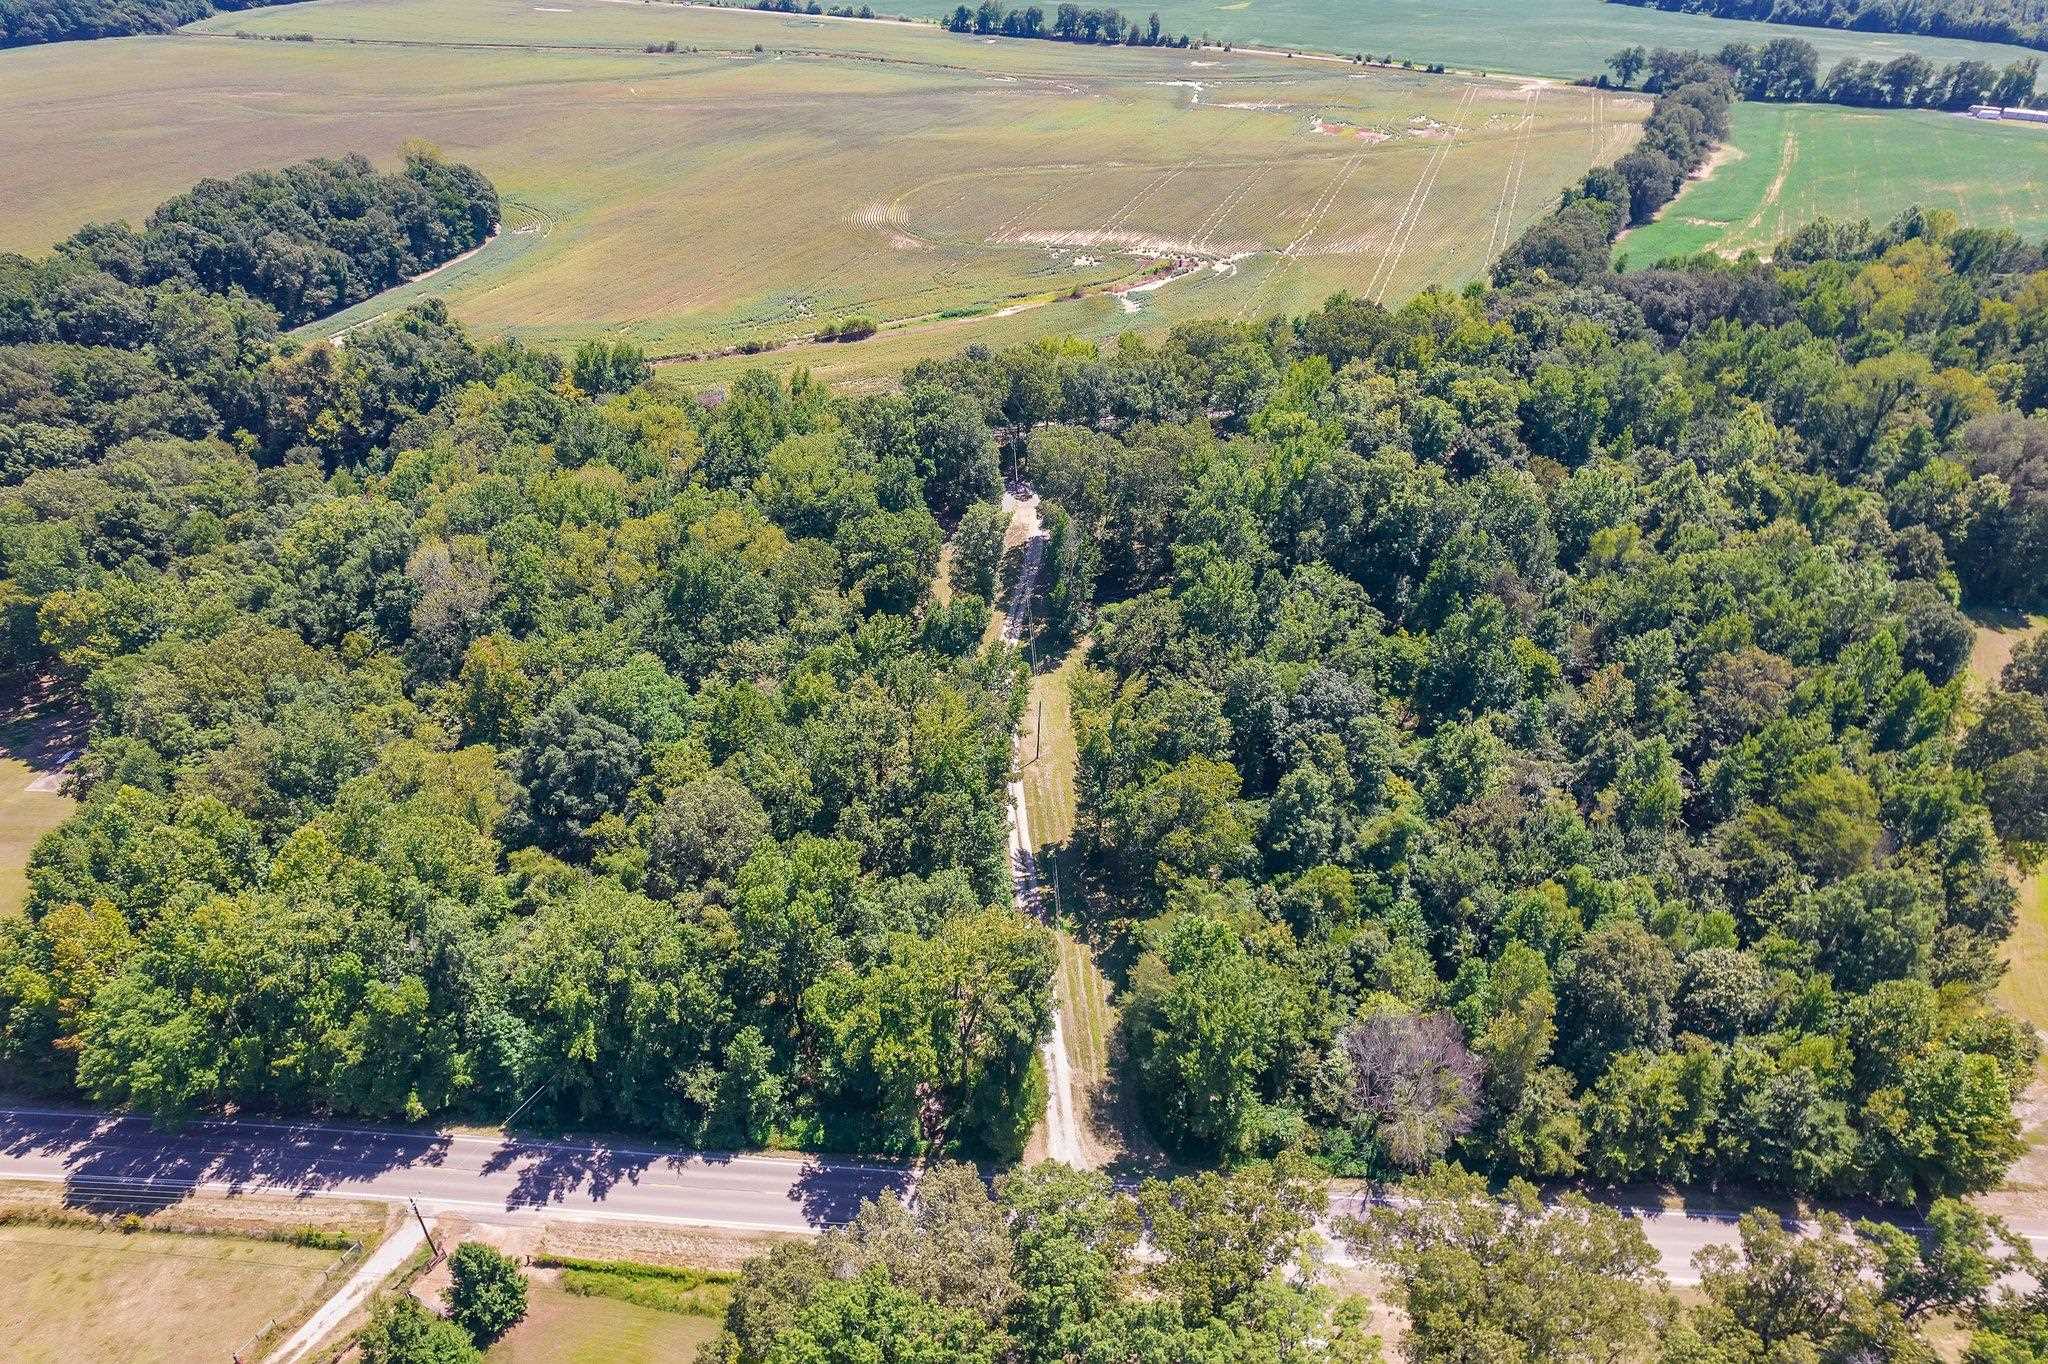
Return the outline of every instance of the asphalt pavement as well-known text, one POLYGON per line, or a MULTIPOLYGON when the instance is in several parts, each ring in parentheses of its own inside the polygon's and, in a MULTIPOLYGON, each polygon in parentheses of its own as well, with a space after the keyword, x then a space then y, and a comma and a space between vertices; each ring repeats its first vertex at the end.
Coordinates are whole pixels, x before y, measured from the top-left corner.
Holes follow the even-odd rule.
MULTIPOLYGON (((445 1209, 480 1219, 616 1219, 762 1232, 812 1234, 848 1221, 863 1202, 889 1189, 908 1194, 916 1179, 909 1165, 835 1157, 689 1151, 660 1145, 426 1131, 373 1125, 235 1119, 194 1122, 175 1132, 158 1131, 143 1119, 56 1108, 0 1107, 0 1180, 63 1182, 73 1203, 133 1209, 143 1200, 169 1204, 200 1191, 419 1203, 428 1213, 445 1209)), ((1621 1205, 1639 1220, 1673 1283, 1696 1282, 1691 1258, 1707 1245, 1736 1243, 1735 1213, 1621 1205)), ((2017 1218, 2014 1229, 2048 1252, 2048 1222, 2017 1218)), ((1358 1212, 1362 1195, 1340 1192, 1331 1199, 1332 1219, 1358 1212)))

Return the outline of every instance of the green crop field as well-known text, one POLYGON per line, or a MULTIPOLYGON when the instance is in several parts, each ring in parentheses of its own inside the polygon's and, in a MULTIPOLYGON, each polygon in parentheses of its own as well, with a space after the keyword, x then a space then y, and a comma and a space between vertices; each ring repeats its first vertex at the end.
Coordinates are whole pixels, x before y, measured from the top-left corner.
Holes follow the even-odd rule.
POLYGON ((1734 108, 1733 154, 1708 177, 1688 187, 1654 223, 1625 235, 1617 249, 1636 267, 1694 251, 1765 251, 1791 231, 1819 216, 1884 221, 1913 205, 1954 210, 1967 225, 2009 227, 2032 239, 2048 233, 2048 128, 2014 123, 1988 123, 1931 111, 1863 111, 1830 106, 1744 104, 1734 108))
MULTIPOLYGON (((1820 50, 1823 67, 1847 57, 1884 60, 1911 51, 1945 63, 1972 57, 2000 65, 2034 54, 2016 47, 1948 39, 1774 25, 1674 13, 1595 0, 1159 0, 1122 5, 1122 9, 1142 15, 1157 9, 1167 30, 1245 44, 1256 43, 1344 53, 1364 52, 1456 66, 1576 79, 1597 72, 1611 52, 1632 44, 1715 50, 1730 42, 1758 44, 1783 34, 1803 38, 1820 50)), ((885 8, 923 16, 949 15, 955 6, 947 0, 899 0, 885 8)))
POLYGON ((825 371, 876 372, 916 355, 1067 329, 1102 337, 1195 314, 1247 316, 1310 305, 1340 287, 1395 301, 1424 285, 1466 281, 1588 166, 1630 146, 1646 101, 1539 83, 1375 70, 1337 62, 968 39, 921 25, 845 22, 601 0, 319 0, 273 12, 230 14, 203 27, 226 32, 64 45, 0 53, 0 158, 13 192, 0 216, 0 249, 37 250, 87 219, 132 218, 199 177, 357 149, 389 162, 407 136, 425 137, 491 176, 508 203, 507 230, 472 259, 327 324, 330 332, 432 291, 479 330, 558 346, 598 333, 628 334, 662 357, 714 355, 750 341, 784 341, 856 313, 896 326, 870 342, 827 348, 825 371), (1109 296, 1177 256, 1187 273, 1155 291, 1109 296), (235 29, 322 35, 314 42, 237 41, 235 29), (640 50, 674 40, 676 54, 640 50))

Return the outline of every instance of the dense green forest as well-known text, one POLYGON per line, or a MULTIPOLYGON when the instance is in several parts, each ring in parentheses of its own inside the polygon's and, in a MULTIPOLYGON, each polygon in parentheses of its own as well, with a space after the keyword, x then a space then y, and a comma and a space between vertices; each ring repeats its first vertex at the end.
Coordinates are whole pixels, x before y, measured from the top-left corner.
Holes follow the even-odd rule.
POLYGON ((291 455, 332 463, 352 462, 385 441, 399 420, 430 405, 451 383, 444 328, 420 318, 372 333, 345 350, 284 351, 276 344, 279 330, 349 306, 485 241, 500 211, 495 191, 479 173, 418 147, 398 173, 380 174, 362 157, 316 161, 202 184, 156 209, 140 233, 121 223, 88 225, 40 260, 0 253, 0 487, 41 468, 91 463, 138 435, 235 436, 275 462, 291 455))
POLYGON ((2002 859, 2031 857, 2048 831, 2048 724, 2035 667, 1983 704, 1962 693, 1972 631, 1957 603, 2034 603, 2048 584, 2048 277, 2039 251, 2006 233, 1916 213, 1882 229, 1821 223, 1786 242, 1774 263, 1704 261, 1571 287, 1534 275, 1501 289, 1425 294, 1393 313, 1343 297, 1290 325, 1191 324, 1159 351, 1127 345, 1112 366, 1136 378, 1107 391, 1039 353, 964 357, 941 369, 991 401, 1039 394, 1025 463, 1055 526, 1048 615, 1089 645, 1078 698, 1080 849, 1111 924, 1133 944, 1125 1026, 1154 1129, 1181 1152, 1238 1156, 1305 1145, 1338 1170, 1388 1173, 1452 1154, 1494 1171, 1601 1178, 1744 1179, 1905 1199, 1993 1185, 2019 1147, 2009 1102, 2032 1073, 2032 1036, 1987 1002, 2016 901, 2002 859))
POLYGON ((1030 1062, 1048 1001, 1049 942, 1008 908, 1000 795, 1021 679, 1009 654, 979 652, 1000 538, 959 559, 964 591, 945 609, 930 603, 942 527, 1000 492, 992 434, 971 405, 936 387, 858 401, 751 376, 714 409, 656 385, 631 347, 592 344, 570 365, 508 345, 475 347, 434 302, 352 335, 346 348, 275 341, 279 306, 308 297, 296 265, 356 245, 324 278, 377 280, 481 237, 496 199, 475 173, 418 155, 394 178, 350 160, 207 186, 160 209, 143 233, 89 228, 44 262, 10 261, 0 434, 16 486, 0 498, 0 600, 11 657, 73 678, 95 710, 80 813, 34 857, 30 910, 0 946, 0 1047, 15 1078, 173 1118, 222 1103, 388 1116, 508 1109, 542 1085, 534 1112, 726 1140, 1012 1149, 1037 1108, 1030 1062), (251 233, 289 207, 304 231, 251 233))
POLYGON ((235 11, 295 2, 291 0, 0 0, 0 47, 166 32, 224 11, 235 11))
POLYGON ((2048 48, 2048 4, 2040 0, 1610 0, 1619 3, 1743 20, 1756 20, 1793 25, 1942 36, 2048 48))
MULTIPOLYGON (((208 204, 262 203, 344 173, 334 163, 173 200, 142 233, 90 228, 47 261, 12 267, 0 423, 13 486, 0 494, 0 604, 12 657, 61 676, 92 709, 79 812, 33 856, 28 914, 0 929, 0 1061, 14 1081, 174 1119, 222 1105, 382 1116, 530 1112, 708 1141, 1015 1153, 1039 1107, 1053 956, 1049 935, 1008 907, 1001 795, 1026 674, 1014 650, 982 643, 1002 551, 999 460, 1006 447, 1048 501, 1042 645, 1086 650, 1075 691, 1086 903, 1121 987, 1134 1078, 1152 1128, 1178 1153, 1240 1160, 1294 1150, 1333 1172, 1400 1173, 1449 1156, 1502 1175, 1744 1180, 1906 1201, 1990 1186, 2019 1149, 2010 1103, 2033 1067, 2033 1037, 1988 1002, 2016 905, 2005 864, 2048 850, 2048 656, 2025 650, 1989 699, 1964 695, 1970 606, 2033 605, 2048 580, 2048 269, 2034 245, 1935 214, 1802 230, 1768 262, 1703 259, 1621 277, 1591 266, 1643 193, 1698 159, 1727 108, 1726 73, 1703 67, 1668 86, 1629 165, 1589 175, 1483 285, 1386 309, 1341 296, 1298 320, 1187 323, 1159 342, 1047 342, 916 365, 894 393, 850 397, 756 371, 706 402, 655 377, 631 346, 591 344, 572 361, 471 340, 432 303, 330 345, 276 341, 275 274, 187 245, 208 204), (947 527, 956 527, 949 593, 933 591, 947 527)), ((401 176, 478 235, 489 188, 423 154, 401 176)))
POLYGON ((987 1364, 1377 1364, 1389 1353, 1416 1364, 1928 1364, 1960 1356, 1969 1364, 2035 1364, 2048 1348, 2048 1265, 2002 1222, 1951 1199, 1934 1203, 1918 1237, 1888 1224, 1823 1215, 1806 1234, 1759 1210, 1741 1219, 1737 1244, 1715 1246, 1695 1258, 1699 1287, 1682 1300, 1673 1293, 1640 1221, 1574 1194, 1542 1202, 1531 1185, 1513 1180, 1501 1197, 1474 1176, 1442 1169, 1404 1183, 1400 1197, 1331 1229, 1405 1315, 1392 1351, 1373 1335, 1369 1303, 1328 1264, 1328 1246, 1313 1221, 1327 1209, 1325 1183, 1296 1159, 1284 1158, 1231 1171, 1146 1181, 1131 1198, 1103 1175, 1045 1163, 1002 1175, 992 1192, 971 1167, 941 1165, 923 1177, 911 1207, 889 1195, 864 1206, 849 1226, 806 1242, 785 1244, 747 1264, 720 1337, 698 1357, 705 1364, 817 1364, 848 1359, 987 1364))

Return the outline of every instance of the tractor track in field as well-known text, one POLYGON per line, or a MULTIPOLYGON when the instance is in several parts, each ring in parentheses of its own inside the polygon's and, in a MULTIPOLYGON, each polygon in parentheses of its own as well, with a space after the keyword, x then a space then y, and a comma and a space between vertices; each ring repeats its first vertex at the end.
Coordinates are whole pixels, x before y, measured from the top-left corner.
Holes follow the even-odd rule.
POLYGON ((1525 110, 1518 121, 1515 132, 1515 151, 1509 159, 1489 236, 1487 258, 1490 262, 1508 247, 1511 240, 1513 222, 1528 161, 1535 119, 1535 109, 1542 87, 1534 87, 1526 100, 1525 110))
POLYGON ((1411 194, 1408 207, 1403 214, 1404 225, 1399 223, 1382 252, 1380 266, 1376 268, 1370 295, 1373 302, 1382 304, 1419 225, 1435 186, 1456 142, 1459 123, 1466 116, 1478 87, 1468 83, 1463 97, 1453 113, 1448 136, 1439 143, 1411 194))

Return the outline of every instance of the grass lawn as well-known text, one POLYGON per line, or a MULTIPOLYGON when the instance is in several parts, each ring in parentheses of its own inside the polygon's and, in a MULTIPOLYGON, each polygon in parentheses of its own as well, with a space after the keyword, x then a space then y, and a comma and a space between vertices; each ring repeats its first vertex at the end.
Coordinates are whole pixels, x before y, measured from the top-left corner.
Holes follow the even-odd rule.
POLYGON ((0 917, 20 912, 26 893, 26 864, 40 838, 69 815, 77 803, 47 779, 60 768, 63 755, 83 743, 82 717, 49 706, 38 685, 0 692, 0 917))
POLYGON ((2016 645, 2048 623, 2048 617, 2001 611, 1974 615, 1973 620, 1977 627, 1968 668, 1969 677, 1976 688, 1988 690, 1996 687, 2016 645))
POLYGON ((1115 989, 1096 954, 1104 941, 1080 888, 1079 859, 1070 848, 1078 806, 1075 786, 1078 758, 1068 688, 1083 664, 1085 645, 1076 645, 1056 666, 1038 675, 1020 728, 1023 783, 1027 814, 1042 876, 1056 897, 1059 1001, 1063 1034, 1080 1096, 1083 1138, 1094 1161, 1104 1164, 1133 1157, 1153 1164, 1161 1157, 1143 1127, 1130 1093, 1116 1083, 1118 1013, 1114 1004, 1115 989))
MULTIPOLYGON (((469 261, 328 322, 330 332, 414 297, 437 293, 478 332, 562 347, 599 333, 629 336, 663 358, 712 356, 749 342, 784 342, 856 313, 884 324, 873 340, 774 356, 835 378, 891 371, 917 356, 1071 330, 1101 340, 1199 315, 1256 316, 1311 306, 1341 287, 1397 301, 1430 282, 1452 286, 1478 276, 1501 245, 1550 208, 1562 186, 1631 146, 1648 101, 1579 89, 1254 56, 970 39, 921 24, 862 23, 607 0, 318 0, 273 11, 234 12, 181 34, 0 52, 0 168, 14 192, 0 211, 0 250, 42 250, 86 221, 140 217, 199 178, 355 150, 390 165, 407 137, 424 137, 491 176, 507 204, 505 231, 469 261), (1206 267, 1145 295, 1108 296, 1176 256, 1206 267), (238 41, 234 31, 316 35, 312 42, 238 41)), ((752 361, 704 361, 707 381, 752 361)))
POLYGON ((340 1256, 335 1252, 241 1238, 23 1225, 0 1227, 0 1342, 0 1352, 16 1364, 69 1364, 79 1360, 225 1361, 274 1318, 296 1311, 340 1256))
POLYGON ((0 756, 0 917, 20 912, 26 893, 26 864, 40 836, 60 824, 76 806, 74 800, 58 792, 30 790, 39 775, 26 764, 10 756, 0 756))
POLYGON ((1045 850, 1066 844, 1073 830, 1076 805, 1074 784, 1078 759, 1067 691, 1072 678, 1081 671, 1084 647, 1076 646, 1052 669, 1039 673, 1033 680, 1031 695, 1020 725, 1019 759, 1022 769, 1027 818, 1036 850, 1045 850))
POLYGON ((1687 187, 1656 222, 1627 233, 1616 250, 1638 268, 1671 256, 1710 250, 1733 254, 1746 250, 1768 251, 1782 237, 1820 216, 1884 222, 1910 206, 1952 209, 1967 226, 2008 227, 2031 239, 2048 233, 2048 128, 1980 121, 1931 111, 1873 111, 1811 105, 1740 104, 1734 110, 1731 142, 1736 154, 1710 176, 1687 187))
POLYGON ((490 1349, 486 1358, 493 1364, 668 1364, 693 1360, 699 1347, 718 1333, 721 1322, 716 1318, 658 1310, 607 1297, 580 1296, 548 1283, 533 1283, 529 1290, 529 1310, 525 1319, 490 1349))

